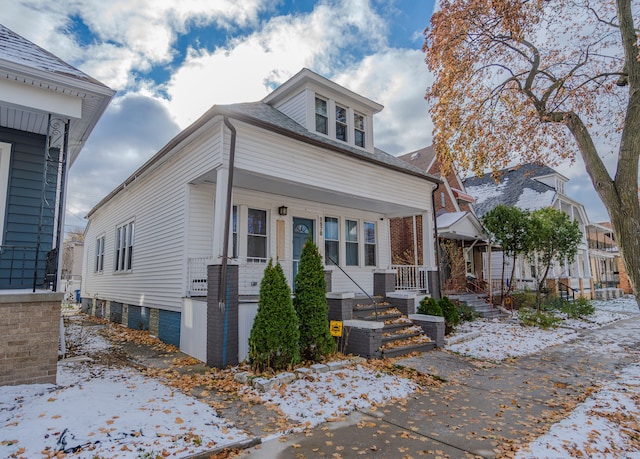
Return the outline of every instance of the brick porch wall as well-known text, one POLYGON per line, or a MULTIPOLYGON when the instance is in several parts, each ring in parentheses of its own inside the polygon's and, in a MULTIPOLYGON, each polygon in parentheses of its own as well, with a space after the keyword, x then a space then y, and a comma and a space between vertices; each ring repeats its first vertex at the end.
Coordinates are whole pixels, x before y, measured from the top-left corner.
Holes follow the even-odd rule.
POLYGON ((56 377, 60 332, 60 310, 64 293, 36 293, 12 294, 0 294, 0 316, 2 320, 0 324, 0 385, 12 385, 46 383, 56 383, 56 377))

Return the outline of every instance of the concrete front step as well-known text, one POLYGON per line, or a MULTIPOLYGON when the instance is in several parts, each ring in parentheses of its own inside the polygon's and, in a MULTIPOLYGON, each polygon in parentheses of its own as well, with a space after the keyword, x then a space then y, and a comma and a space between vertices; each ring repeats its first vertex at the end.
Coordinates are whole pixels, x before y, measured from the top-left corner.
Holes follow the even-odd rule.
POLYGON ((435 349, 436 345, 435 342, 427 342, 418 344, 385 349, 381 350, 382 358, 391 358, 405 355, 409 354, 413 352, 426 352, 435 349))

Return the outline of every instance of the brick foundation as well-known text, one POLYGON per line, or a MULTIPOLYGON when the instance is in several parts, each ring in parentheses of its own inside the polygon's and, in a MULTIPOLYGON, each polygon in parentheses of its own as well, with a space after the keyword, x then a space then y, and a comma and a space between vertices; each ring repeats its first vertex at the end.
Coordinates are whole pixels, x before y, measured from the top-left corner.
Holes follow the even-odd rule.
POLYGON ((60 316, 61 302, 65 293, 34 293, 14 294, 0 294, 0 316, 2 320, 0 324, 0 385, 18 385, 23 384, 56 383, 56 378, 60 331, 60 316))

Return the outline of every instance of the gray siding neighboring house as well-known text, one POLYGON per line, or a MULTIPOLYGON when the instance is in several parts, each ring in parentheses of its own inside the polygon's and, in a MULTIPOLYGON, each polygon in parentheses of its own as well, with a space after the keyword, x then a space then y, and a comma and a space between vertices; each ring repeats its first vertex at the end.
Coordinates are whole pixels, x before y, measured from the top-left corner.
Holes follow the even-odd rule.
POLYGON ((57 289, 61 229, 64 219, 63 205, 67 173, 91 131, 114 95, 114 91, 0 24, 0 289, 57 289))
POLYGON ((64 223, 64 209, 67 173, 114 94, 114 91, 0 24, 0 356, 0 385, 39 383, 55 383, 60 335, 62 293, 57 293, 60 273, 60 253, 64 223))
MULTIPOLYGON (((589 250, 586 234, 586 228, 589 222, 583 205, 565 195, 565 186, 569 179, 548 166, 524 164, 499 171, 498 183, 490 173, 480 177, 467 177, 464 182, 467 192, 475 198, 474 209, 479 218, 500 204, 532 211, 546 207, 552 207, 567 213, 571 219, 578 222, 583 238, 578 248, 578 253, 574 260, 568 260, 564 267, 558 264, 553 266, 548 278, 560 282, 583 295, 589 297, 593 296, 593 282, 591 274, 589 250)), ((516 283, 516 288, 535 288, 535 279, 536 273, 529 261, 522 257, 517 261, 515 278, 508 281, 516 283)), ((493 252, 491 263, 491 279, 500 279, 502 274, 502 252, 493 252)), ((506 272, 510 272, 511 263, 508 259, 506 272)), ((485 265, 489 264, 485 253, 485 265)))

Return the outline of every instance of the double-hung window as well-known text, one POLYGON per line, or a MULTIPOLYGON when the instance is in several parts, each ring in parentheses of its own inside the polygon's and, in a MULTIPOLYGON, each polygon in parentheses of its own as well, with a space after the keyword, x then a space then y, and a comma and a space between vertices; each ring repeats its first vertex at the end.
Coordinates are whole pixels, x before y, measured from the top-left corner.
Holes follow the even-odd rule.
POLYGON ((358 257, 358 222, 354 220, 345 220, 345 242, 346 264, 348 266, 359 266, 358 257))
POLYGON ((325 217, 325 265, 339 265, 339 227, 338 218, 334 217, 325 217))
POLYGON ((336 129, 336 139, 342 141, 347 142, 347 109, 336 105, 335 109, 335 113, 336 121, 335 119, 336 129))
POLYGON ((376 266, 376 234, 375 223, 371 222, 363 222, 364 238, 364 262, 365 266, 376 266))
POLYGON ((133 249, 134 241, 134 222, 132 221, 116 228, 116 236, 115 271, 126 271, 131 270, 132 266, 133 249))
POLYGON ((365 147, 365 123, 364 116, 354 112, 354 144, 360 147, 365 147))
POLYGON ((262 262, 267 260, 267 212, 263 210, 248 208, 247 255, 248 262, 262 262))
POLYGON ((234 205, 232 215, 232 258, 238 258, 238 206, 234 205))
POLYGON ((328 134, 328 113, 327 100, 317 97, 315 99, 315 113, 316 131, 324 134, 328 134))
POLYGON ((96 239, 95 260, 95 272, 102 272, 104 268, 104 256, 105 240, 105 236, 101 236, 96 239))

